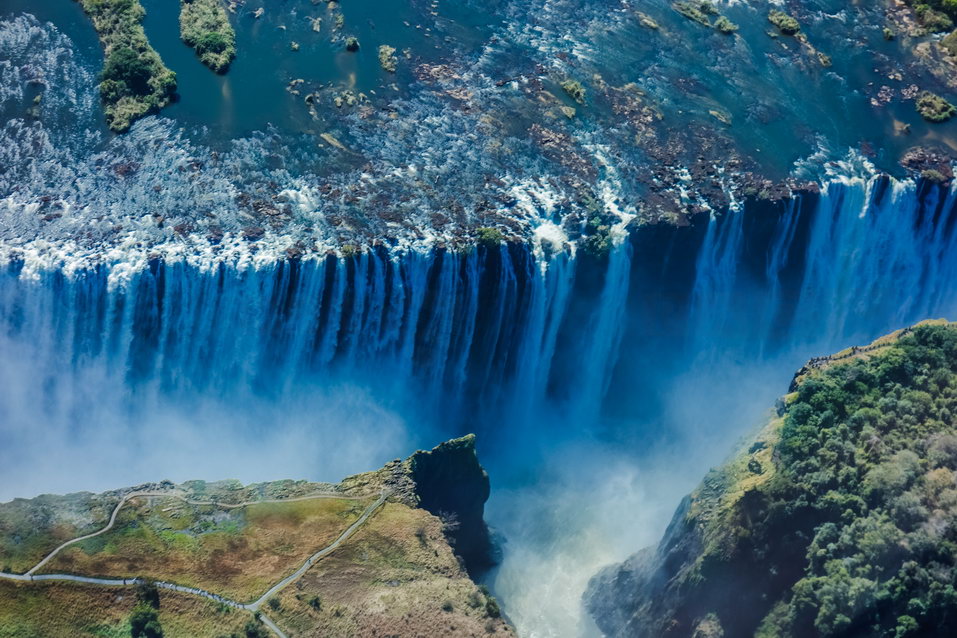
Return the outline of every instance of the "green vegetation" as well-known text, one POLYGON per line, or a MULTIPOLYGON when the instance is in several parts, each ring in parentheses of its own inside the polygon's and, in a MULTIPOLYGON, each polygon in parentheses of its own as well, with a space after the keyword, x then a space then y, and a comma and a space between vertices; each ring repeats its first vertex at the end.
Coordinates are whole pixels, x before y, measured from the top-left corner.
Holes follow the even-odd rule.
POLYGON ((141 24, 145 12, 139 0, 78 0, 85 12, 91 18, 105 52, 106 59, 101 77, 100 91, 109 128, 117 132, 126 131, 134 121, 167 105, 175 93, 177 76, 165 66, 157 53, 150 45, 141 24))
POLYGON ((918 113, 926 120, 930 122, 939 123, 949 120, 957 111, 953 105, 942 97, 928 91, 923 91, 918 97, 915 104, 918 113))
POLYGON ((936 184, 943 184, 950 180, 939 171, 932 169, 928 169, 921 172, 921 178, 928 182, 936 184))
POLYGON ((790 539, 805 538, 806 550, 803 574, 791 587, 783 607, 765 622, 765 634, 782 636, 867 634, 876 636, 953 635, 957 630, 957 592, 953 586, 957 575, 957 537, 945 522, 957 518, 957 432, 952 415, 957 414, 957 326, 926 324, 871 359, 857 358, 805 378, 787 409, 777 451, 778 478, 767 488, 763 522, 749 530, 759 545, 776 541, 774 531, 788 521, 790 539))
POLYGON ((605 257, 610 251, 612 246, 611 235, 611 226, 607 223, 598 215, 594 215, 587 222, 584 234, 581 241, 583 250, 588 254, 597 257, 605 257))
POLYGON ((17 499, 0 505, 0 572, 24 573, 62 542, 97 530, 106 525, 119 497, 78 493, 63 496, 45 495, 32 499, 17 499))
MULTIPOLYGON (((131 589, 90 586, 72 583, 55 583, 35 584, 0 581, 0 638, 74 638, 81 637, 114 638, 131 638, 131 618, 134 609, 139 604, 131 589)), ((247 613, 231 610, 227 613, 220 612, 215 603, 193 596, 162 590, 160 607, 154 609, 157 621, 166 638, 221 638, 242 630, 243 623, 250 617, 247 613)))
POLYGON ((713 26, 718 31, 727 35, 732 34, 739 30, 739 26, 724 16, 719 16, 715 21, 713 26))
POLYGON ((886 638, 957 635, 957 373, 957 324, 928 322, 859 350, 850 350, 804 369, 774 417, 753 444, 706 478, 678 514, 652 566, 643 567, 644 578, 630 590, 641 592, 633 620, 650 628, 675 627, 674 636, 750 636, 776 638, 872 636, 886 638), (643 606, 651 599, 657 607, 643 606))
POLYGON ((576 80, 572 79, 566 79, 559 84, 566 94, 577 102, 583 104, 585 100, 586 91, 582 84, 576 80))
POLYGON ((489 617, 494 618, 499 618, 501 615, 501 609, 496 599, 491 593, 486 585, 480 585, 479 590, 485 599, 485 609, 489 617))
POLYGON ((381 45, 378 50, 378 57, 381 67, 386 71, 392 73, 396 73, 397 65, 396 49, 388 45, 381 45))
POLYGON ((769 12, 768 19, 783 35, 796 35, 800 30, 800 24, 795 18, 780 10, 774 9, 769 12))
POLYGON ((957 0, 904 0, 907 4, 911 6, 921 25, 929 32, 939 32, 948 31, 954 28, 954 21, 957 17, 957 0))
POLYGON ((488 249, 498 248, 505 239, 504 235, 498 229, 489 227, 483 227, 476 230, 476 242, 480 245, 488 249))
POLYGON ((212 506, 189 505, 177 499, 153 497, 131 499, 118 516, 115 528, 97 537, 66 548, 44 567, 47 573, 64 572, 119 577, 143 577, 166 580, 215 592, 239 600, 250 600, 260 595, 318 549, 331 542, 359 515, 370 499, 324 498, 289 502, 257 503, 240 508, 222 509, 212 506))
POLYGON ((709 16, 717 13, 712 3, 706 1, 702 2, 690 2, 683 1, 672 4, 673 9, 682 15, 704 26, 712 27, 709 16))
MULTIPOLYGON (((922 4, 914 4, 914 10, 922 26, 929 32, 939 32, 948 31, 954 28, 954 23, 951 14, 945 12, 934 8, 929 4, 922 4)), ((941 2, 936 5, 942 8, 945 4, 941 2)))
POLYGON ((221 0, 182 0, 179 19, 181 37, 184 43, 193 48, 203 63, 217 73, 225 73, 236 54, 235 34, 221 0))
MULTIPOLYGON (((258 619, 254 620, 251 620, 247 622, 243 629, 242 638, 272 638, 272 634, 266 629, 258 619)), ((235 638, 240 638, 238 634, 234 634, 235 638)))
POLYGON ((941 40, 941 45, 952 55, 957 55, 957 30, 953 31, 941 40))
POLYGON ((131 615, 130 620, 131 634, 132 638, 163 638, 164 634, 162 627, 158 619, 158 614, 155 608, 149 605, 140 602, 134 609, 131 615))

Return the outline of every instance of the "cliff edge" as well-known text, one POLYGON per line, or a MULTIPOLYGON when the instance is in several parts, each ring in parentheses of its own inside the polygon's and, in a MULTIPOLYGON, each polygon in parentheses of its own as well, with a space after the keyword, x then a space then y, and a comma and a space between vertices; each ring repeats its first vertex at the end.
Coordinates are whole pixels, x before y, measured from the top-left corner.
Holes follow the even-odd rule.
POLYGON ((490 483, 475 454, 475 438, 470 435, 389 463, 380 470, 352 476, 337 484, 286 480, 245 486, 237 481, 171 483, 166 481, 98 494, 47 495, 0 504, 0 637, 116 636, 242 638, 328 636, 513 636, 492 595, 471 580, 463 565, 488 560, 488 532, 482 517, 490 483))
POLYGON ((775 415, 754 439, 722 466, 710 472, 696 490, 683 500, 660 543, 593 577, 584 603, 604 633, 609 636, 702 638, 832 636, 939 636, 957 633, 957 421, 957 324, 927 321, 866 346, 812 361, 800 371, 775 415))

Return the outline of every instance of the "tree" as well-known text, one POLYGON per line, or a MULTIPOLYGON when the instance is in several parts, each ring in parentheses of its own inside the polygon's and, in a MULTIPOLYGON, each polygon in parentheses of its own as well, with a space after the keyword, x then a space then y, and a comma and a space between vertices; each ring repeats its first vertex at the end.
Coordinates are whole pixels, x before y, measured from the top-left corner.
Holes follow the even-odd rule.
POLYGON ((163 638, 163 632, 159 622, 156 610, 147 603, 140 602, 133 610, 130 618, 131 634, 132 638, 163 638))
POLYGON ((142 96, 150 94, 152 90, 149 84, 153 69, 150 61, 129 47, 118 47, 110 53, 105 63, 102 78, 104 82, 112 80, 117 83, 123 83, 129 91, 136 95, 142 96))

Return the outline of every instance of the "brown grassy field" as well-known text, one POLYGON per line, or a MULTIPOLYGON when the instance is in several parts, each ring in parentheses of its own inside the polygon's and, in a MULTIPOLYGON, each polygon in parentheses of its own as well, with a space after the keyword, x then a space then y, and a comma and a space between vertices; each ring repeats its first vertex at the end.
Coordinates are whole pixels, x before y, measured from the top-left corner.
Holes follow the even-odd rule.
MULTIPOLYGON (((0 638, 72 638, 85 637, 110 638, 128 638, 130 634, 129 615, 136 602, 134 588, 112 588, 68 583, 19 584, 0 580, 0 638)), ((210 601, 173 592, 160 591, 159 618, 167 638, 216 638, 240 631, 252 615, 238 610, 225 610, 210 601)))
POLYGON ((285 503, 262 503, 231 510, 208 506, 194 506, 175 499, 160 497, 141 497, 133 500, 122 510, 114 529, 102 535, 67 548, 44 567, 44 573, 71 573, 102 577, 147 577, 205 589, 244 602, 251 601, 297 567, 311 554, 330 543, 359 516, 369 500, 327 498, 285 503))
POLYGON ((93 532, 105 525, 119 498, 112 495, 93 495, 86 492, 62 496, 44 495, 31 499, 17 499, 0 505, 0 571, 19 573, 27 571, 44 556, 64 541, 93 532))
POLYGON ((467 576, 445 541, 440 520, 427 512, 388 502, 341 548, 321 561, 300 580, 278 595, 278 608, 266 606, 268 613, 291 638, 318 636, 354 637, 365 636, 513 636, 511 630, 501 619, 489 614, 488 599, 467 576))

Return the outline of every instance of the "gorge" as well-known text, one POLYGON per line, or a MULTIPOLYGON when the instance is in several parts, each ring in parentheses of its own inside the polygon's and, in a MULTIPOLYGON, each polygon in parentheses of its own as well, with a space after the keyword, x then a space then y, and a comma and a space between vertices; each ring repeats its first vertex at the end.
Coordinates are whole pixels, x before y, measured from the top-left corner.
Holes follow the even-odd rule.
POLYGON ((954 63, 943 42, 903 3, 787 2, 793 24, 777 15, 778 3, 583 2, 402 3, 386 18, 373 2, 215 2, 218 29, 225 15, 236 56, 215 74, 180 37, 177 4, 142 0, 144 36, 177 78, 178 97, 141 113, 121 135, 110 131, 98 87, 108 55, 81 4, 6 0, 0 11, 0 500, 72 491, 101 491, 161 479, 335 480, 472 431, 492 482, 486 516, 500 561, 482 576, 521 636, 578 636, 596 632, 581 597, 598 570, 658 541, 677 503, 755 427, 806 360, 957 310, 957 193, 954 186, 952 123, 930 121, 919 112, 921 90, 951 96, 954 63))

